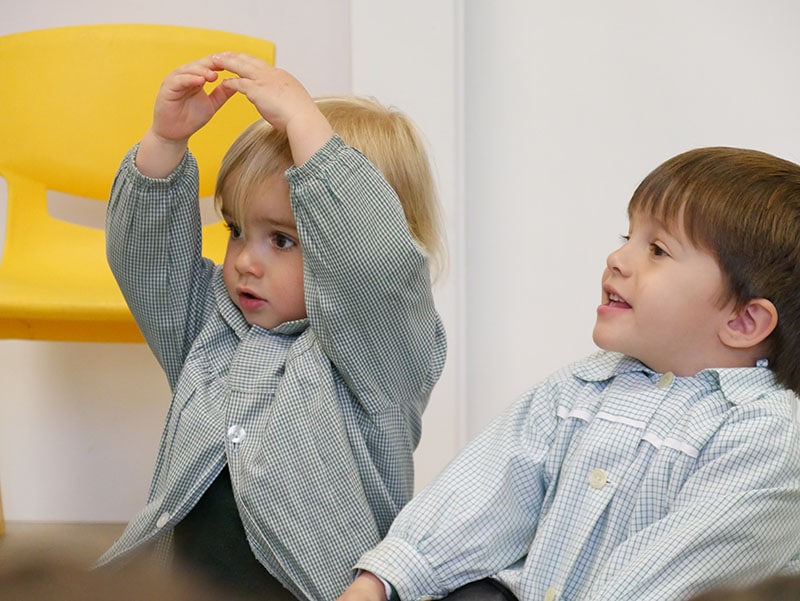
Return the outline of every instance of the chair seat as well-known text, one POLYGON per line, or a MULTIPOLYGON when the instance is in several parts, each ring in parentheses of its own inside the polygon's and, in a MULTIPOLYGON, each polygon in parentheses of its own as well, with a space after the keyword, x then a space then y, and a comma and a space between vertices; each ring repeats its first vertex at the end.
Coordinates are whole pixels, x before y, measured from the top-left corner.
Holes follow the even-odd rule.
POLYGON ((74 273, 64 274, 60 277, 39 278, 35 271, 8 273, 8 269, 0 270, 0 329, 7 338, 43 340, 57 340, 121 342, 142 342, 143 338, 137 326, 131 319, 130 313, 110 271, 106 266, 105 273, 89 272, 76 269, 74 273), (71 279, 69 286, 64 284, 64 279, 71 279))
MULTIPOLYGON (((5 338, 59 341, 143 343, 142 335, 132 318, 130 312, 103 255, 98 256, 96 250, 103 245, 103 232, 98 230, 81 233, 80 240, 85 242, 94 238, 99 238, 85 249, 73 247, 63 251, 75 261, 66 261, 58 272, 48 272, 48 254, 27 252, 27 259, 19 260, 20 253, 10 254, 0 265, 0 330, 5 338), (93 253, 93 259, 76 260, 84 252, 93 253)), ((204 254, 216 262, 222 262, 228 232, 220 222, 203 228, 204 254)), ((93 229, 64 223, 63 228, 68 231, 74 228, 93 229)))

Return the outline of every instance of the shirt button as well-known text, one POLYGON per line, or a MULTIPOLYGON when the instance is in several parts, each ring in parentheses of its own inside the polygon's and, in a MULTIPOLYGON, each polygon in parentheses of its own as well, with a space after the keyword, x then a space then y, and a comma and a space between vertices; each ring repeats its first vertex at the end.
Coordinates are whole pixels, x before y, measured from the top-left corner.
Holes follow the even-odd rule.
POLYGON ((159 517, 156 523, 156 527, 160 529, 167 525, 169 523, 171 516, 169 512, 163 512, 159 517))
POLYGON ((544 601, 555 601, 557 597, 557 592, 555 588, 556 587, 551 587, 546 590, 544 597, 544 601))
POLYGON ((597 489, 601 489, 607 484, 608 478, 607 472, 605 470, 598 468, 591 470, 589 477, 589 483, 592 488, 597 489))
POLYGON ((236 424, 229 427, 227 433, 228 440, 233 443, 237 444, 243 441, 246 436, 246 431, 241 425, 236 424))
POLYGON ((674 374, 671 372, 665 372, 661 377, 657 385, 661 389, 665 389, 669 387, 673 382, 675 378, 674 374))

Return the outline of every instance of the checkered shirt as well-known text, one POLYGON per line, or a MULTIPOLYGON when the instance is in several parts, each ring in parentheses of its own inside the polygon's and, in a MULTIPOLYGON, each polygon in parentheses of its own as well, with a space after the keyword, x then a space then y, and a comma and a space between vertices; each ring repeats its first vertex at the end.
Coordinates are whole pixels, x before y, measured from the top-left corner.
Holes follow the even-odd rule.
POLYGON ((467 582, 489 576, 497 577, 522 600, 617 601, 680 601, 700 591, 722 584, 743 584, 780 572, 796 572, 800 566, 800 442, 796 395, 776 385, 773 374, 765 368, 709 369, 689 378, 655 373, 637 361, 618 354, 601 352, 556 373, 532 389, 502 415, 401 512, 383 543, 363 556, 356 566, 374 572, 392 584, 403 600, 441 596, 467 582))
POLYGON ((98 563, 105 564, 133 553, 144 545, 165 537, 196 503, 226 463, 229 468, 236 501, 252 552, 297 598, 317 601, 334 599, 349 584, 350 568, 362 552, 378 543, 413 490, 413 452, 419 440, 421 416, 445 361, 446 345, 443 328, 433 303, 426 257, 409 234, 403 211, 391 187, 364 157, 334 136, 309 162, 286 172, 303 253, 307 319, 286 323, 270 330, 249 326, 226 292, 220 268, 202 257, 197 165, 190 153, 167 179, 148 179, 134 168, 135 147, 124 159, 114 184, 107 217, 108 260, 135 318, 167 376, 173 392, 147 504, 98 563))

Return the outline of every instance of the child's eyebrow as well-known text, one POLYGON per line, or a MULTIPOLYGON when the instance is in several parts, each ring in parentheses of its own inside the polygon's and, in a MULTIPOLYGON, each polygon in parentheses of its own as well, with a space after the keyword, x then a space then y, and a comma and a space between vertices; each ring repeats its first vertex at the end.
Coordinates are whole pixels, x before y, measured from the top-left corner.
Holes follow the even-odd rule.
POLYGON ((297 231, 297 226, 296 222, 292 221, 275 219, 271 218, 264 218, 266 219, 258 220, 265 224, 273 227, 285 229, 289 229, 293 231, 297 231))

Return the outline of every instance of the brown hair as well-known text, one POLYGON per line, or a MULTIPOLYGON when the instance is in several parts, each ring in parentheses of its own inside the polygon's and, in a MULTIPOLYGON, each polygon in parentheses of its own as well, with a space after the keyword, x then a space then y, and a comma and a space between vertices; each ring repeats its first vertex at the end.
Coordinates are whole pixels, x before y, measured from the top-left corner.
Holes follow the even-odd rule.
POLYGON ((760 151, 725 147, 709 147, 688 151, 666 161, 647 176, 634 193, 628 208, 629 216, 644 212, 660 220, 667 228, 681 225, 692 244, 709 252, 717 259, 727 284, 727 295, 719 301, 723 304, 732 300, 739 309, 753 298, 766 298, 774 304, 778 313, 778 325, 769 338, 769 365, 780 383, 800 393, 800 309, 800 166, 760 151))
MULTIPOLYGON (((434 278, 444 269, 445 257, 441 216, 433 174, 422 137, 410 119, 400 111, 385 107, 373 99, 347 96, 321 98, 314 100, 335 131, 346 143, 362 152, 381 172, 398 195, 412 236, 427 254, 434 278)), ((234 142, 224 157, 217 179, 215 202, 217 209, 221 210, 223 201, 222 190, 228 179, 235 173, 236 180, 230 188, 232 197, 226 200, 226 206, 232 207, 235 219, 253 187, 261 183, 265 178, 287 169, 292 163, 291 151, 285 134, 276 130, 266 121, 260 120, 246 129, 234 142)))

